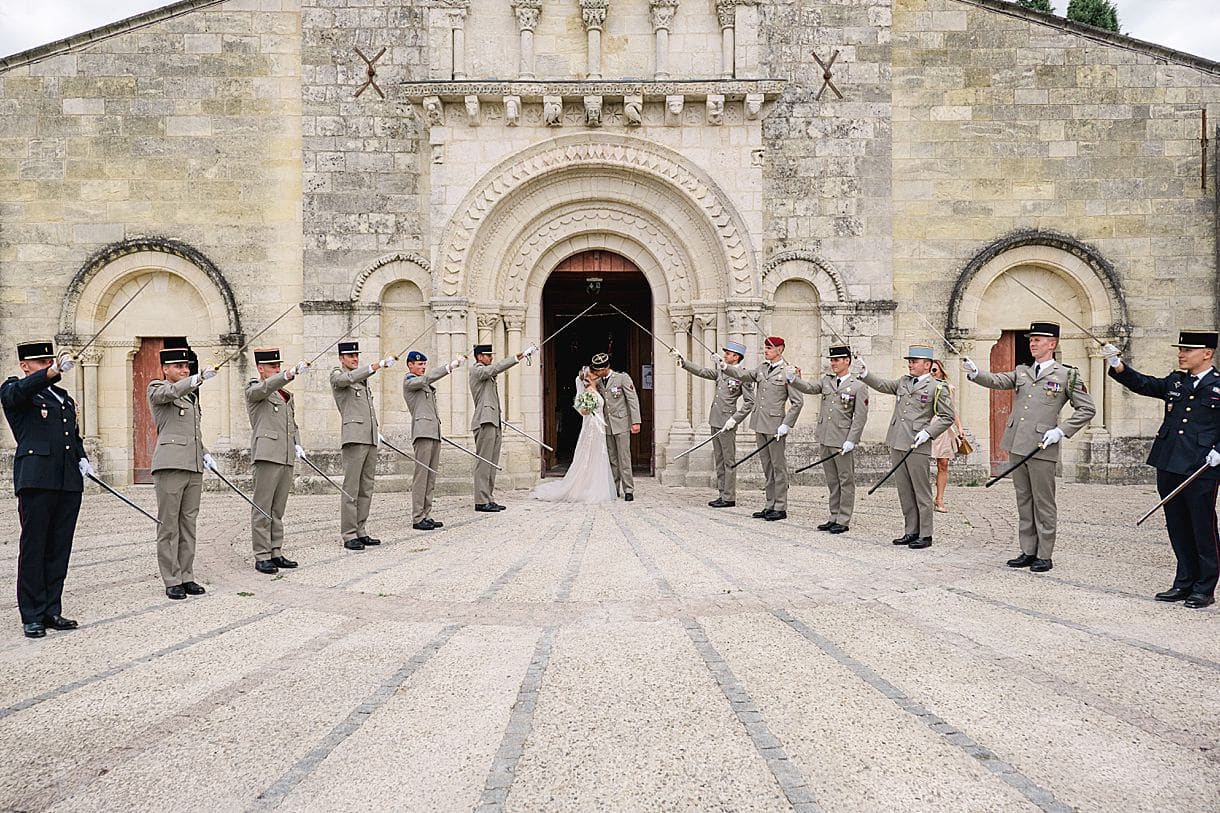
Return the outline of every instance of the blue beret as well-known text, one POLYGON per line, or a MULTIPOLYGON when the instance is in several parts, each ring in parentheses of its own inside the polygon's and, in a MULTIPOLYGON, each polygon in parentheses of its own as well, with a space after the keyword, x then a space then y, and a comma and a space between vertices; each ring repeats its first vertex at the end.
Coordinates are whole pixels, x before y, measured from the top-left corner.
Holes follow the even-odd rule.
POLYGON ((406 361, 411 362, 427 361, 427 357, 421 352, 412 350, 407 354, 406 361))

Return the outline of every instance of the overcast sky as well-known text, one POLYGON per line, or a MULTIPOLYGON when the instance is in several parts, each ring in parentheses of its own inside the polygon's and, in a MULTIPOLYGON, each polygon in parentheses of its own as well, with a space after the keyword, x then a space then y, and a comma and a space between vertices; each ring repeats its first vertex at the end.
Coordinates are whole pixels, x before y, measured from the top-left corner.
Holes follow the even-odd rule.
MULTIPOLYGON (((0 0, 0 56, 9 55, 106 24, 166 4, 152 0, 0 0)), ((1220 0, 1117 0, 1122 32, 1128 35, 1220 61, 1220 0)), ((1051 0, 1061 14, 1066 7, 1067 0, 1051 0)), ((819 0, 800 0, 804 3, 815 3, 819 0)))

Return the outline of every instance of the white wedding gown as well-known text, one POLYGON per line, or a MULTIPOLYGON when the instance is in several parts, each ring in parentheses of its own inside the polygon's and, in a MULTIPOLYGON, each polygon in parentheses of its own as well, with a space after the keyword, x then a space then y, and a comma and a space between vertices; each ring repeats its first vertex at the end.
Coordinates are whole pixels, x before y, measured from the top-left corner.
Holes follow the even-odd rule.
POLYGON ((547 501, 578 503, 596 503, 616 500, 617 493, 609 460, 605 433, 606 425, 601 415, 605 400, 596 392, 598 404, 591 414, 583 416, 582 427, 571 464, 562 480, 543 481, 530 492, 531 497, 547 501))

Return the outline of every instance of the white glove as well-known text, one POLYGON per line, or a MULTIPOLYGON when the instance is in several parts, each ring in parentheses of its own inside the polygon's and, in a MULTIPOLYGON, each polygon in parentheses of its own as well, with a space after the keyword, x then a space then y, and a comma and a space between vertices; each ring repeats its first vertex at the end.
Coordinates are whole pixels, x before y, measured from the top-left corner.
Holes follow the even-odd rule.
POLYGON ((383 435, 379 433, 378 436, 378 444, 383 444, 385 443, 385 439, 383 435))
POLYGON ((78 467, 82 477, 90 475, 97 477, 97 472, 87 458, 81 457, 78 462, 78 467))
POLYGON ((201 374, 196 374, 190 377, 190 383, 193 388, 197 388, 201 385, 202 381, 201 374))
POLYGON ((379 361, 380 368, 388 369, 393 367, 396 361, 394 357, 391 356, 386 358, 379 361))
POLYGON ((723 357, 718 353, 713 353, 711 357, 714 363, 718 365, 723 362, 723 357))
POLYGON ((447 371, 451 372, 461 366, 464 360, 464 357, 459 355, 452 360, 446 367, 447 371))
POLYGON ((721 358, 717 361, 717 367, 721 370, 725 370, 729 366, 726 361, 721 358))
POLYGON ((797 375, 796 370, 790 367, 786 369, 786 378, 789 383, 792 383, 796 379, 797 375))
POLYGON ((375 364, 370 364, 367 369, 369 374, 371 375, 375 373, 377 368, 376 368, 375 364))
POLYGON ((204 453, 202 460, 203 464, 208 470, 217 471, 217 465, 215 460, 210 453, 204 453))
POLYGON ((300 375, 304 373, 310 369, 309 363, 303 360, 295 366, 295 375, 300 375))
POLYGON ((845 440, 842 446, 841 453, 844 454, 848 454, 852 452, 855 448, 855 444, 849 440, 845 440))
POLYGON ((51 369, 56 372, 63 374, 71 371, 77 364, 68 353, 61 353, 53 364, 51 369))
POLYGON ((782 438, 787 435, 790 431, 790 427, 785 424, 781 423, 777 430, 776 438, 782 438))
POLYGON ((305 451, 301 445, 297 444, 295 446, 295 454, 298 459, 305 459, 306 455, 305 451))
POLYGON ((1109 342, 1102 347, 1102 354, 1110 368, 1116 368, 1123 363, 1121 357, 1119 348, 1109 342))
POLYGON ((670 347, 668 352, 672 357, 680 359, 681 355, 679 351, 675 348, 670 347))
POLYGON ((962 357, 962 366, 967 372, 968 378, 973 379, 978 374, 979 370, 978 366, 968 357, 962 357))
POLYGON ((864 377, 867 373, 867 368, 865 362, 861 357, 857 357, 853 361, 849 368, 849 372, 858 378, 864 377))
POLYGON ((213 378, 217 375, 217 370, 211 367, 206 367, 201 370, 200 374, 202 381, 207 381, 213 378))
POLYGON ((1206 463, 1211 467, 1220 466, 1220 452, 1214 449, 1210 449, 1206 457, 1206 463))
POLYGON ((913 446, 917 447, 929 441, 931 438, 930 434, 925 430, 920 430, 914 438, 913 446))
POLYGON ((731 431, 737 426, 737 422, 734 418, 730 417, 724 422, 723 427, 723 431, 731 431))
POLYGON ((522 352, 522 357, 527 358, 539 352, 539 348, 535 343, 531 342, 522 352))
POLYGON ((1046 431, 1042 439, 1042 446, 1047 447, 1053 445, 1061 441, 1064 437, 1064 432, 1057 426, 1046 431))

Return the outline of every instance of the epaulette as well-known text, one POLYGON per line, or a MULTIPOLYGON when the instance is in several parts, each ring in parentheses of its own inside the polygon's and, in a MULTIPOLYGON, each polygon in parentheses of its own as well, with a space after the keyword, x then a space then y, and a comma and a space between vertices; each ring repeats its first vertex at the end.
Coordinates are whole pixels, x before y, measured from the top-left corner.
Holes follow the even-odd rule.
POLYGON ((6 384, 17 381, 20 379, 15 375, 8 378, 3 382, 6 384))

